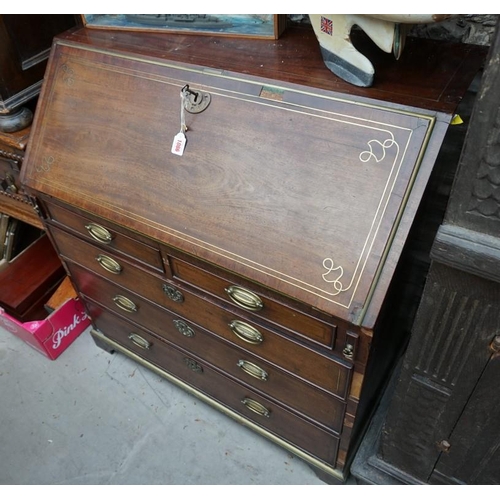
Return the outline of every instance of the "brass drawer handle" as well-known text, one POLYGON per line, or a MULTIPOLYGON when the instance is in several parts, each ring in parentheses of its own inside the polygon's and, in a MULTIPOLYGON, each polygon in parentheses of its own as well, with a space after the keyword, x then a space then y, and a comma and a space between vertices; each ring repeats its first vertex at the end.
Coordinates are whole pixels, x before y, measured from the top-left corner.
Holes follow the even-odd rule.
POLYGON ((195 331, 185 322, 181 320, 173 320, 173 322, 177 330, 183 335, 187 337, 194 337, 195 335, 195 331))
POLYGON ((110 257, 105 255, 100 254, 96 258, 97 262, 98 261, 102 268, 109 272, 113 274, 120 274, 122 271, 122 267, 120 264, 110 257))
POLYGON ((233 320, 229 325, 230 328, 235 335, 242 340, 248 343, 253 344, 259 344, 263 342, 263 336, 257 329, 250 325, 244 322, 237 320, 233 320))
POLYGON ((131 333, 128 337, 134 344, 143 349, 148 350, 152 345, 152 343, 135 333, 131 333))
POLYGON ((251 376, 264 381, 268 381, 268 373, 257 365, 248 361, 239 359, 237 366, 241 368, 244 372, 251 376))
POLYGON ((239 286, 235 285, 232 285, 225 289, 225 290, 231 300, 236 304, 244 309, 252 311, 258 311, 262 309, 264 305, 261 299, 254 293, 239 286))
POLYGON ((256 401, 249 398, 244 398, 244 399, 240 401, 250 410, 259 415, 264 416, 268 418, 270 417, 271 411, 256 401))
POLYGON ((180 291, 176 288, 173 286, 165 284, 163 284, 162 287, 163 291, 167 296, 169 299, 175 302, 181 303, 184 301, 184 297, 181 291, 180 291))
POLYGON ((138 307, 137 306, 133 301, 122 295, 117 295, 112 299, 116 306, 125 311, 130 313, 134 313, 138 311, 138 307))
POLYGON ((112 241, 113 237, 109 230, 102 226, 95 223, 90 223, 85 226, 91 237, 100 242, 106 244, 112 241))

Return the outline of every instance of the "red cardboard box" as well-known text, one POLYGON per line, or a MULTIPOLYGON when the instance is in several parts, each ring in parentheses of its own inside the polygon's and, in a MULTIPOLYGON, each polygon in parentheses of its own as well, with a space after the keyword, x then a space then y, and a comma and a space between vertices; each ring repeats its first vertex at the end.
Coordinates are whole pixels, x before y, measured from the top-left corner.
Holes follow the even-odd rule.
POLYGON ((71 298, 58 308, 46 318, 44 320, 21 323, 9 315, 0 306, 0 326, 17 336, 50 359, 55 360, 91 323, 79 299, 75 298, 71 298))

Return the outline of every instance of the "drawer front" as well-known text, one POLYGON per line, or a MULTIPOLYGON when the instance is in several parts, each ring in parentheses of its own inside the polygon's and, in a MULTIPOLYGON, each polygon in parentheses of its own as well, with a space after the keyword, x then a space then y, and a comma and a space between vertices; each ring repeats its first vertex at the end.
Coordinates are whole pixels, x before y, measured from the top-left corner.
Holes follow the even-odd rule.
POLYGON ((96 326, 102 333, 141 357, 154 364, 246 418, 326 463, 333 464, 336 458, 338 446, 338 437, 310 423, 261 395, 229 379, 198 358, 188 353, 176 349, 137 327, 132 327, 123 320, 105 313, 97 307, 91 305, 90 312, 96 326))
POLYGON ((95 216, 87 217, 82 213, 77 213, 54 204, 47 203, 45 207, 51 220, 77 233, 88 241, 98 245, 105 251, 112 251, 120 255, 128 257, 139 263, 149 267, 156 271, 163 273, 164 271, 160 252, 158 248, 141 241, 126 233, 126 230, 95 216))
POLYGON ((249 311, 258 316, 282 328, 293 334, 297 334, 330 348, 334 347, 337 326, 313 317, 279 302, 266 295, 266 290, 254 284, 248 283, 240 278, 222 270, 217 271, 220 276, 170 255, 166 256, 163 248, 164 257, 168 258, 173 278, 194 286, 240 308, 245 311, 249 311), (244 283, 243 287, 239 283, 244 283))
POLYGON ((140 325, 162 338, 191 352, 259 391, 277 399, 304 415, 337 432, 341 430, 345 404, 324 391, 318 389, 241 349, 219 339, 206 330, 143 299, 130 292, 87 272, 73 264, 68 264, 71 274, 81 292, 87 297, 116 313, 120 314, 125 319, 140 325))
POLYGON ((161 306, 173 311, 183 317, 248 350, 260 357, 278 365, 287 371, 342 398, 346 397, 350 371, 350 365, 342 364, 330 355, 317 353, 313 349, 297 343, 285 336, 255 324, 229 311, 219 307, 178 286, 174 287, 168 282, 145 272, 113 255, 113 261, 119 266, 120 272, 116 274, 105 269, 97 259, 104 255, 99 248, 79 240, 60 230, 53 228, 52 234, 63 257, 71 260, 131 291, 161 306), (252 338, 256 331, 261 340, 252 338))

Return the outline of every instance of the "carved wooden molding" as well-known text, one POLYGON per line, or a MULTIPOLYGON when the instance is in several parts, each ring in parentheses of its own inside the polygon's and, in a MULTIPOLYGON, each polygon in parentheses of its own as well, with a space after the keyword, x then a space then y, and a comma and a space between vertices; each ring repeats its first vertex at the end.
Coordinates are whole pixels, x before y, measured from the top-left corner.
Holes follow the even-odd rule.
POLYGON ((495 281, 500 282, 500 238, 489 235, 457 226, 446 224, 440 227, 434 242, 431 254, 432 259, 439 262, 462 271, 495 281))

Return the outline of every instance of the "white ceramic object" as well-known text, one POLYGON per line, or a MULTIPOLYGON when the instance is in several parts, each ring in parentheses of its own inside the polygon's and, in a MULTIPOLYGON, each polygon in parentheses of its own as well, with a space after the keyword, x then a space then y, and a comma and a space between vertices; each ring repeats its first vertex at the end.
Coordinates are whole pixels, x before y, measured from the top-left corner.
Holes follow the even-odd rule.
POLYGON ((448 14, 340 14, 309 14, 310 20, 319 43, 324 62, 331 71, 341 78, 357 86, 367 87, 372 85, 375 71, 371 62, 352 45, 350 35, 352 26, 356 25, 364 31, 380 49, 388 53, 393 52, 397 60, 402 52, 407 31, 412 24, 425 24, 439 22, 453 16, 448 14))

